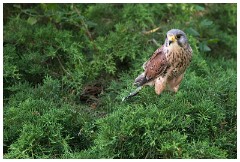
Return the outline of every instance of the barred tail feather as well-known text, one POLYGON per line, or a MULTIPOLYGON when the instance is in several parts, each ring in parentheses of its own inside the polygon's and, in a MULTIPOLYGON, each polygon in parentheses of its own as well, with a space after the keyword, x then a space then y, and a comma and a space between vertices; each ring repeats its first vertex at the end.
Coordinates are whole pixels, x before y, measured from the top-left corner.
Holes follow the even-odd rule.
POLYGON ((138 94, 139 92, 142 88, 142 86, 139 87, 132 92, 127 96, 122 99, 122 101, 123 101, 138 94))
POLYGON ((145 73, 143 73, 137 77, 134 82, 134 85, 138 86, 136 87, 142 86, 146 83, 148 82, 147 77, 146 79, 145 73))

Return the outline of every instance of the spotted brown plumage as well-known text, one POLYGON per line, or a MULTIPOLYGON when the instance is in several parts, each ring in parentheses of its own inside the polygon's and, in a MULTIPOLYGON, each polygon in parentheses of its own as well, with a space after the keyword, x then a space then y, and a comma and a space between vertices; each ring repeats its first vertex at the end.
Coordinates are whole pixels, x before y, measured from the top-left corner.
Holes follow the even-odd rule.
POLYGON ((152 81, 156 78, 157 75, 163 74, 170 65, 168 64, 166 56, 163 52, 163 47, 157 49, 152 56, 148 61, 144 63, 143 68, 145 71, 144 73, 140 75, 135 79, 135 83, 137 86, 141 86, 152 81))
POLYGON ((143 65, 144 72, 138 76, 135 80, 134 84, 139 88, 128 96, 129 97, 136 94, 143 86, 148 85, 155 85, 155 91, 159 96, 163 90, 167 89, 174 92, 177 92, 180 84, 183 78, 185 72, 191 61, 192 55, 192 50, 189 44, 188 45, 188 40, 185 33, 178 29, 173 29, 168 31, 166 35, 165 43, 159 48, 155 51, 148 61, 146 61, 143 65))

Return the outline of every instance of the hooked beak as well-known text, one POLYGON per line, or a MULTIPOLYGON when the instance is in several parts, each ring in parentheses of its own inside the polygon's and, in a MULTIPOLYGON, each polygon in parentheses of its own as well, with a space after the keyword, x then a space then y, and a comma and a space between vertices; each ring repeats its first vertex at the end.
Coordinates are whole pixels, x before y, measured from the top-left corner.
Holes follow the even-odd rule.
POLYGON ((175 36, 173 35, 169 35, 168 37, 169 45, 170 47, 170 44, 176 41, 175 36))

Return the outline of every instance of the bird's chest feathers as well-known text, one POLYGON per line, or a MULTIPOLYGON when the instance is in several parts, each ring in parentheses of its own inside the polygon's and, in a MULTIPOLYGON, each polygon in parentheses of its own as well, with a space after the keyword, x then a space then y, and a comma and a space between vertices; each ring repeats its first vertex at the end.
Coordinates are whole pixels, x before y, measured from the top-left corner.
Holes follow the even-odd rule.
POLYGON ((171 71, 169 75, 170 77, 174 77, 178 76, 184 72, 186 68, 187 64, 188 66, 188 61, 187 57, 186 52, 184 49, 184 48, 179 47, 179 49, 177 46, 176 48, 172 48, 168 49, 167 54, 166 52, 166 57, 168 62, 171 66, 173 70, 171 71))
POLYGON ((184 57, 183 55, 184 51, 184 49, 178 46, 170 46, 167 50, 166 55, 167 61, 172 65, 176 64, 177 63, 182 62, 184 57))

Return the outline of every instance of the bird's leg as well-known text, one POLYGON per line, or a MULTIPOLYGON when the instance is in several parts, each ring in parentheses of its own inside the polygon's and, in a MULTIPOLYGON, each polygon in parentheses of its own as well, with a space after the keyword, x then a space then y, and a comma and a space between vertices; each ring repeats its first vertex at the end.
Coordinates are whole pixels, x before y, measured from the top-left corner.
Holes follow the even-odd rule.
POLYGON ((176 93, 178 90, 181 82, 183 78, 184 74, 182 74, 176 78, 171 79, 168 83, 170 90, 176 93))
POLYGON ((157 95, 160 95, 165 88, 166 86, 166 79, 167 81, 166 77, 162 78, 164 77, 160 77, 156 79, 155 82, 155 91, 157 95))

